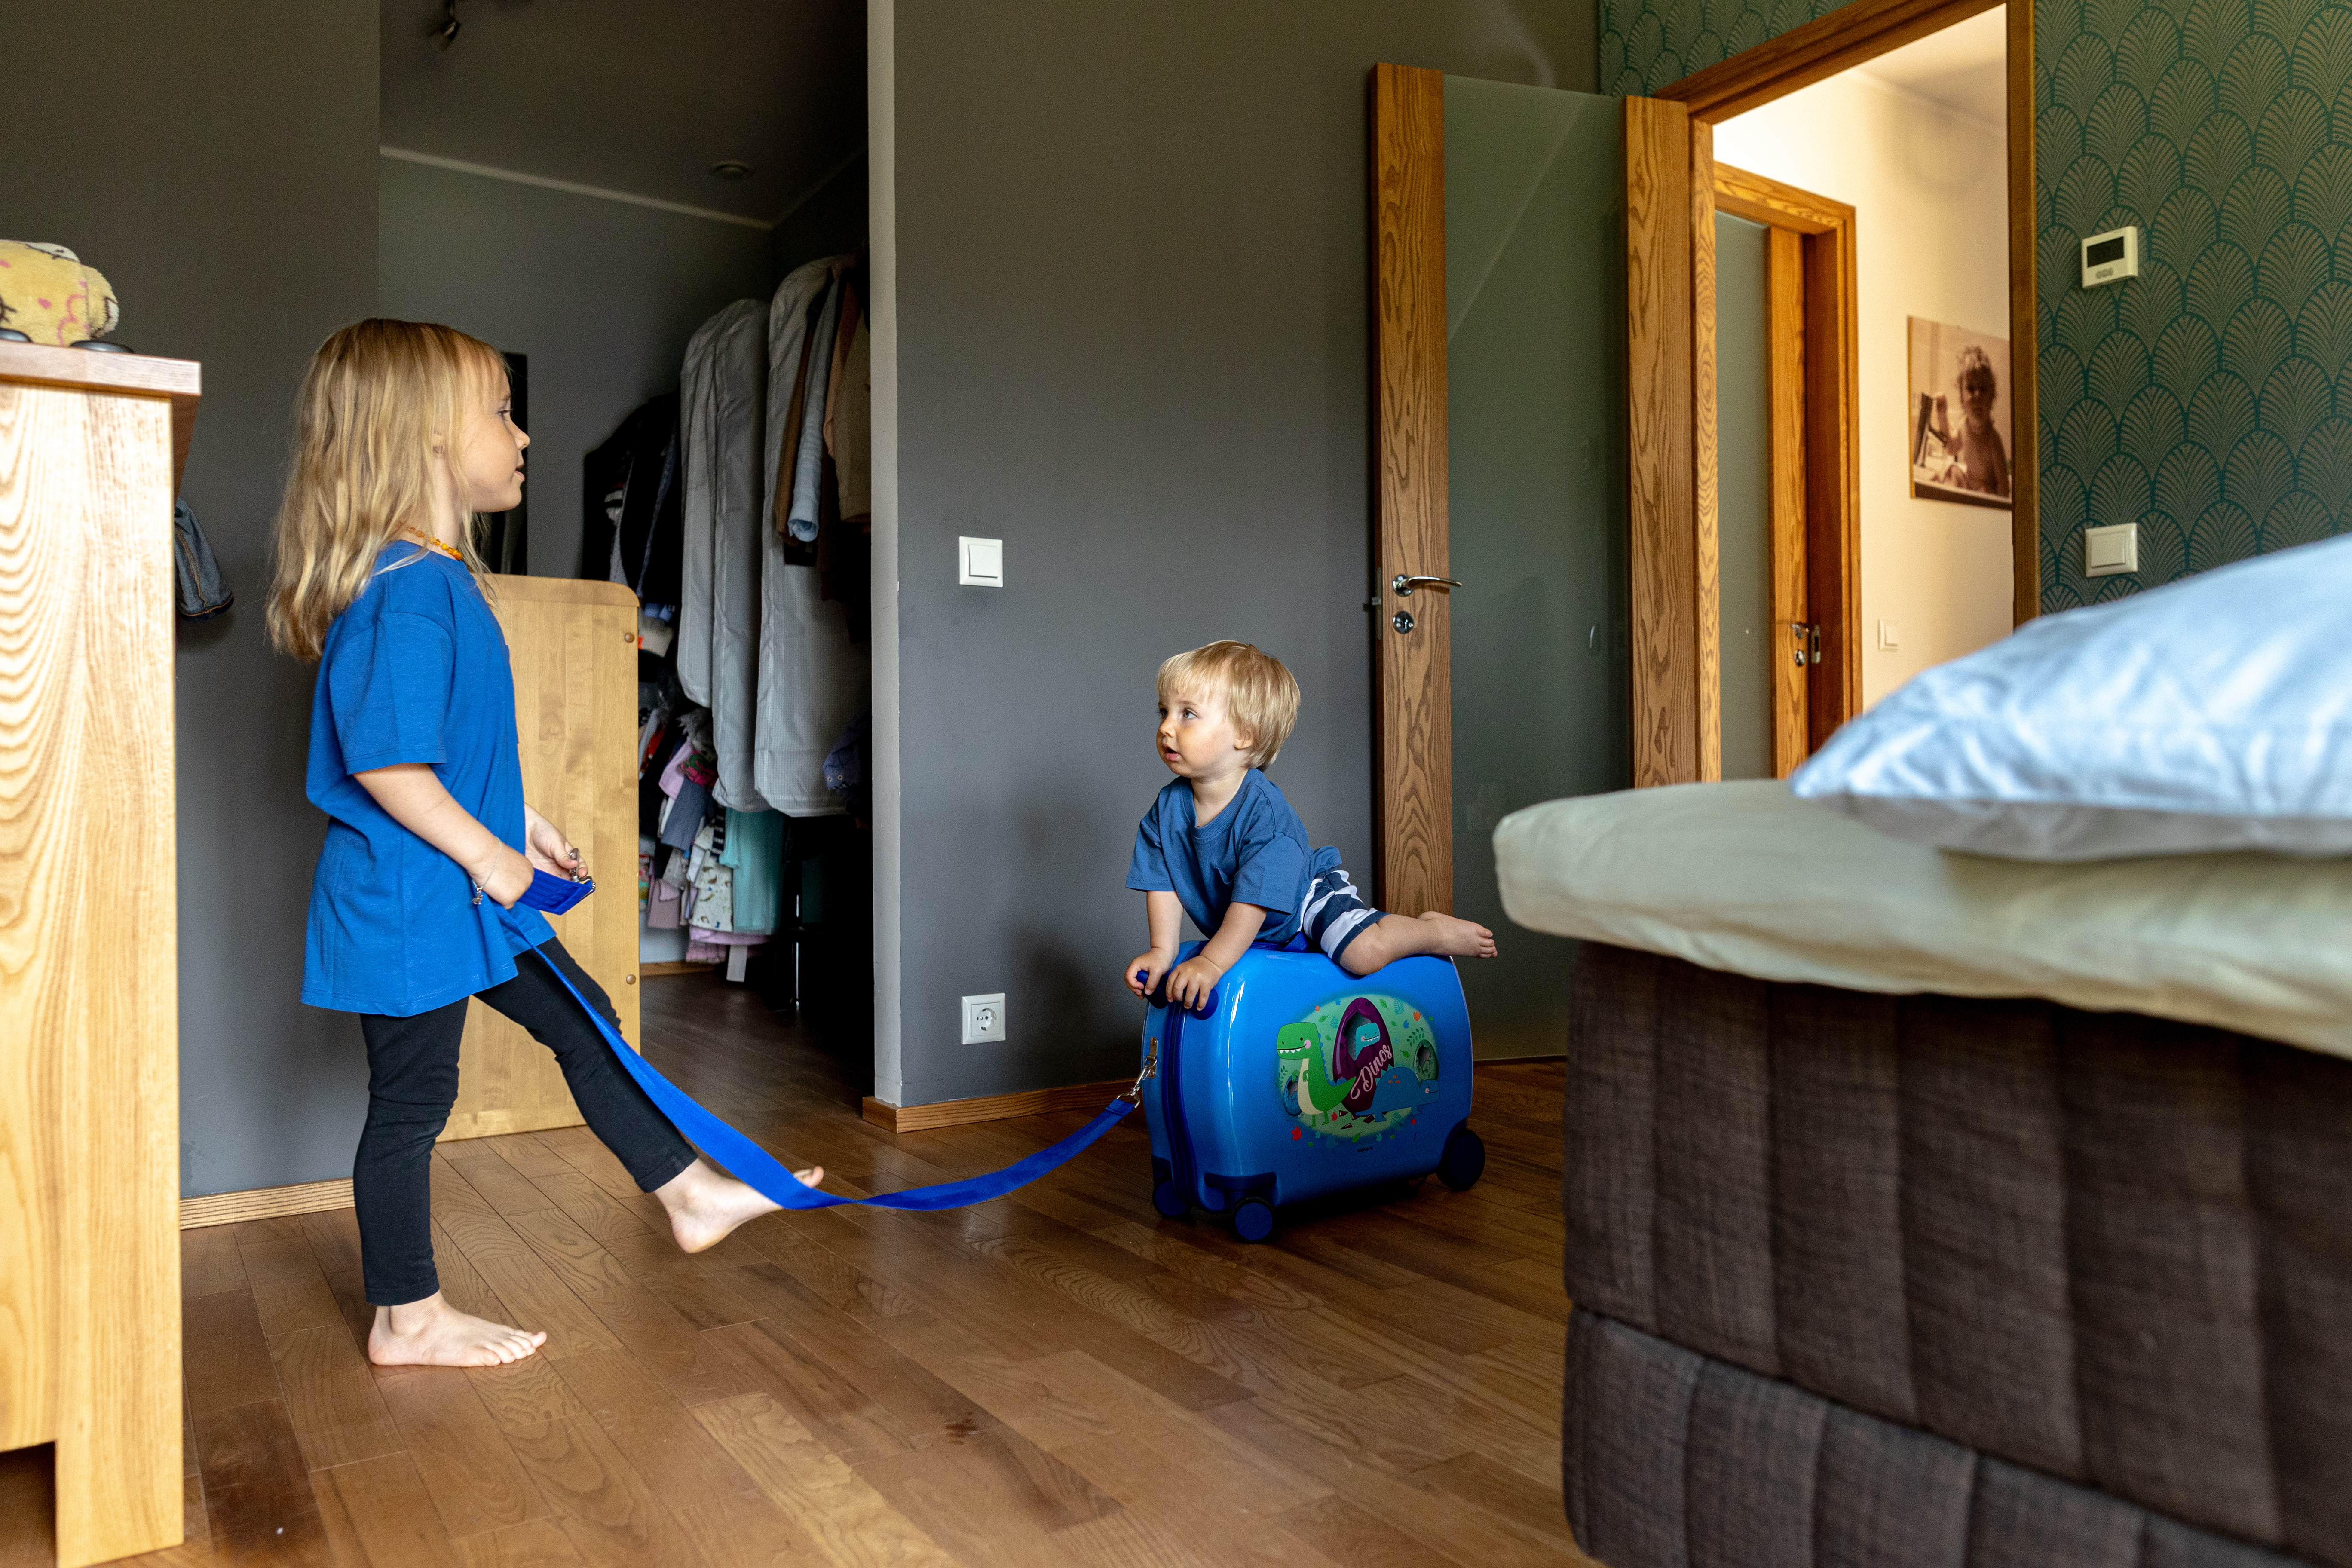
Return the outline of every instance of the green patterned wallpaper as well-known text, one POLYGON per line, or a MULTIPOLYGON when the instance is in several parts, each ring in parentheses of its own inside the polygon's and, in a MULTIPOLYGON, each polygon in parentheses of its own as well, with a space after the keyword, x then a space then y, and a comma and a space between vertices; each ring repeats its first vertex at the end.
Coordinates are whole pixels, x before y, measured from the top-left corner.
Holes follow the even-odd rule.
MULTIPOLYGON (((2040 0, 2036 14, 2036 125, 2043 609, 2052 611, 2136 591, 2209 566, 2339 532, 2352 502, 2352 6, 2305 0, 2040 0), (2079 288, 2080 237, 2130 223, 2142 227, 2142 277, 2091 291, 2079 288), (2141 521, 2140 572, 2136 577, 2082 578, 2079 531, 2084 522, 2141 521)), ((1602 0, 1600 78, 1618 93, 1651 90, 1832 7, 1784 0, 1768 11, 1685 0, 1661 10, 1646 0, 1602 0)))

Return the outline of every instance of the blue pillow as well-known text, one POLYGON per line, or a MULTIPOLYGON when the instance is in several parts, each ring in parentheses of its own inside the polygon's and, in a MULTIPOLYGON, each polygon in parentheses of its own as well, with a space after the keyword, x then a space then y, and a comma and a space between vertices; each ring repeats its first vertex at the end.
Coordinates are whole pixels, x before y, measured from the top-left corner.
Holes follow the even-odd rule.
POLYGON ((1999 643, 1921 674, 1843 728, 1792 779, 1792 788, 1903 840, 2011 858, 2061 861, 2246 849, 2310 857, 2352 855, 2352 535, 2226 565, 2117 602, 2036 619, 1999 643))

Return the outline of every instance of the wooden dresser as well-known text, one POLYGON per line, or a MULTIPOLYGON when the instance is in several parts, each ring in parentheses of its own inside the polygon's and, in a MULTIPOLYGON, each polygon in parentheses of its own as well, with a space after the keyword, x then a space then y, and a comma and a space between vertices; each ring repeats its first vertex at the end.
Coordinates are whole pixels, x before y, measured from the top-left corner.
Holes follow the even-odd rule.
POLYGON ((199 394, 199 366, 190 363, 0 342, 0 1450, 54 1442, 58 1562, 72 1568, 183 1541, 174 809, 173 503, 199 394))

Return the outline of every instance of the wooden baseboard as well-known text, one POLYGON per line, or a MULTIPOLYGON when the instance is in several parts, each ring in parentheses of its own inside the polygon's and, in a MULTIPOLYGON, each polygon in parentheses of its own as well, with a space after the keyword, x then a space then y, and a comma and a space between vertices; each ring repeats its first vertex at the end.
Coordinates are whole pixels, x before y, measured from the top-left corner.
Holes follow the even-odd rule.
POLYGON ((1066 1110, 1099 1111, 1111 1098, 1130 1087, 1129 1080, 1122 1079, 910 1106, 892 1106, 869 1096, 863 1100, 864 1119, 896 1133, 1066 1110))
POLYGON ((257 1219, 349 1207, 352 1205, 352 1184, 349 1177, 270 1188, 238 1191, 182 1199, 180 1226, 184 1230, 257 1219))
POLYGON ((723 962, 664 961, 640 963, 637 972, 641 979, 712 973, 724 967, 723 962))

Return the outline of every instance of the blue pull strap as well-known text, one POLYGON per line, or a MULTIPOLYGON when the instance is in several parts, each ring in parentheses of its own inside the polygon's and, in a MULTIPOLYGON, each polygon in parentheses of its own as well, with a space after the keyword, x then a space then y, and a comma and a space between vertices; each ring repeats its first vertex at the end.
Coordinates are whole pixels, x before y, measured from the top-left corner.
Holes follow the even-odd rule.
POLYGON ((906 1210, 932 1211, 963 1206, 1003 1195, 1044 1175, 1091 1145, 1135 1107, 1129 1099, 1118 1098, 1078 1131, 995 1173, 866 1198, 835 1195, 807 1186, 773 1156, 676 1087, 628 1046, 609 1019, 588 1003, 557 964, 549 966, 591 1017, 628 1073, 686 1138, 761 1194, 787 1208, 807 1210, 855 1204, 906 1210))

